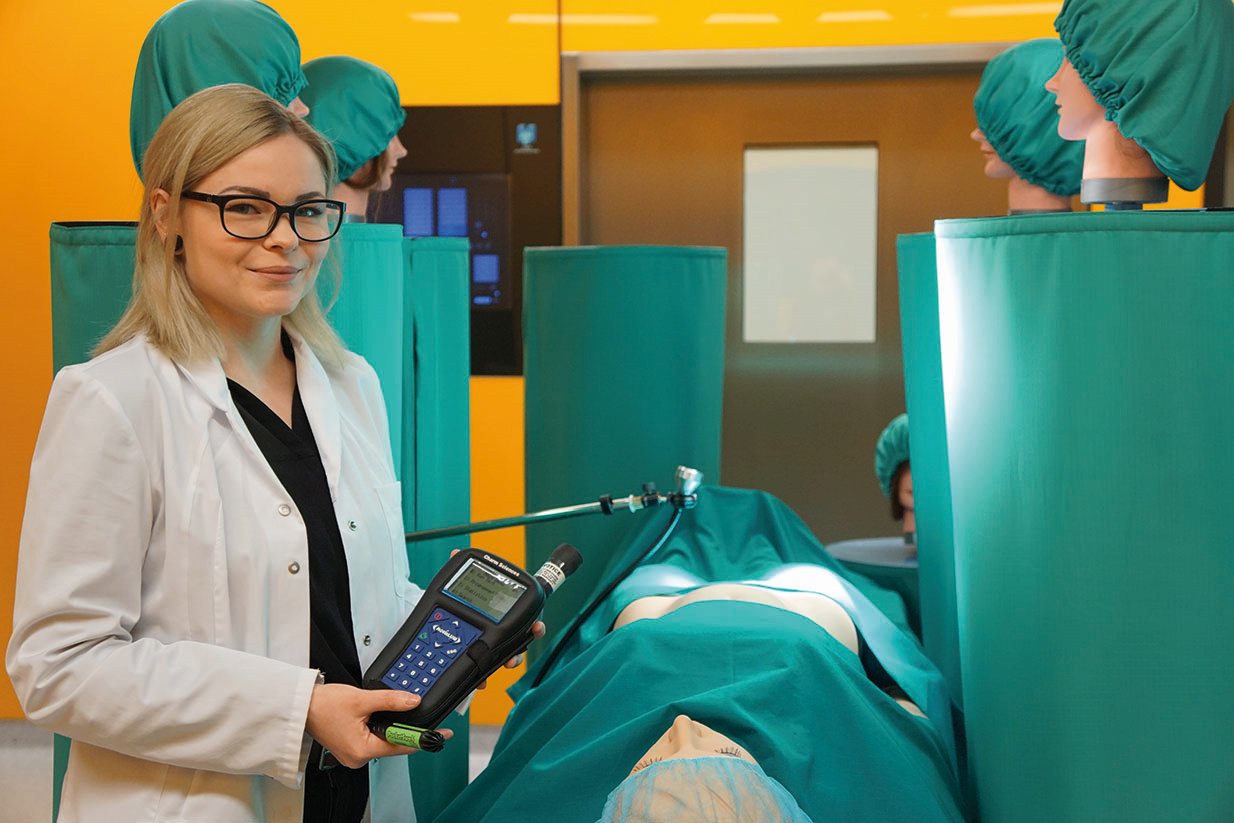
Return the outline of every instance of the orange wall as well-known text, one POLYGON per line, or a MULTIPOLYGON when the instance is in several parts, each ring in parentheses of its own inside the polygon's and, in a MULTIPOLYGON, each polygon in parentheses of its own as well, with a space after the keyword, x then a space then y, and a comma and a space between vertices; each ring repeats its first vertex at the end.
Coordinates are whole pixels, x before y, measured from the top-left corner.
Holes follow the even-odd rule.
MULTIPOLYGON (((3 344, 0 355, 8 399, 0 405, 0 431, 4 432, 3 469, 0 473, 0 638, 6 643, 10 631, 17 548, 30 457, 51 379, 50 302, 47 230, 52 220, 135 219, 141 192, 128 144, 128 112, 133 73, 140 45, 153 22, 174 3, 163 0, 126 0, 122 4, 71 0, 55 3, 20 3, 0 2, 0 113, 0 156, 5 157, 0 219, 11 245, 6 258, 7 285, 0 309, 3 344)), ((558 100, 558 57, 556 27, 510 24, 509 17, 517 11, 555 12, 556 0, 519 0, 441 4, 456 11, 458 22, 435 22, 384 0, 352 0, 344 5, 320 0, 274 0, 272 4, 299 33, 304 59, 344 52, 382 64, 394 75, 406 104, 555 104, 558 100)), ((22 716, 6 676, 0 676, 0 719, 22 716)), ((522 476, 521 456, 517 464, 478 467, 477 476, 522 476)), ((521 510, 521 500, 502 514, 521 510)), ((490 497, 483 489, 474 495, 478 500, 490 497)))
MULTIPOLYGON (((650 49, 783 47, 1017 40, 1053 34, 1051 23, 1058 4, 1006 0, 801 0, 724 2, 691 0, 562 0, 560 26, 556 0, 447 0, 402 4, 388 0, 270 0, 300 35, 304 59, 344 52, 384 65, 398 81, 404 104, 556 104, 559 100, 559 47, 567 51, 650 49)), ((0 473, 0 640, 9 635, 17 548, 29 460, 51 377, 49 282, 47 228, 51 220, 134 219, 140 194, 129 153, 127 123, 132 76, 139 47, 152 22, 173 3, 163 0, 20 2, 1 0, 0 15, 0 156, 4 157, 0 221, 9 240, 5 299, 0 305, 1 355, 8 400, 0 405, 0 431, 4 431, 3 469, 0 473)), ((522 380, 515 378, 473 379, 473 518, 498 517, 522 512, 522 380)), ((522 550, 521 533, 513 531, 475 538, 478 543, 517 560, 522 550)), ((21 716, 6 677, 0 676, 0 718, 21 716)), ((502 699, 477 712, 486 717, 504 717, 502 699)))

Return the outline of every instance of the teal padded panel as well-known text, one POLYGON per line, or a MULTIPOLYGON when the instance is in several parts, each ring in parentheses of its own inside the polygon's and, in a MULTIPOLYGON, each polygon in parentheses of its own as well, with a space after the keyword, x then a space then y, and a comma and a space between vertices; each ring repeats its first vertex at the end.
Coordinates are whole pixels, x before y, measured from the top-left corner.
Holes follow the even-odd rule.
POLYGON ((136 223, 117 221, 102 222, 60 222, 51 224, 50 231, 53 373, 65 366, 85 361, 94 347, 118 321, 130 299, 135 261, 136 223))
MULTIPOLYGON (((525 358, 526 506, 532 511, 593 502, 606 493, 618 497, 639 491, 643 482, 654 481, 662 492, 673 490, 675 466, 682 464, 701 470, 709 484, 719 483, 724 344, 726 252, 723 248, 631 247, 527 248, 524 259, 524 354, 525 358)), ((544 618, 551 636, 568 622, 589 595, 632 517, 648 516, 619 511, 610 516, 595 515, 527 526, 527 564, 535 570, 559 542, 572 542, 583 554, 584 564, 547 604, 544 618)), ((532 645, 533 658, 543 645, 532 645)))
MULTIPOLYGON (((402 239, 405 283, 402 294, 402 401, 403 427, 400 456, 405 529, 412 531, 467 522, 470 518, 470 277, 469 244, 465 239, 443 238, 402 239)), ((468 777, 469 717, 452 714, 445 723, 456 735, 441 753, 414 755, 410 760, 414 802, 419 820, 431 820, 466 786, 468 777)), ((448 557, 451 549, 469 546, 466 536, 407 545, 413 581, 424 587, 448 557)))
POLYGON ((1234 789, 1229 779, 1229 742, 1234 739, 1234 707, 1224 689, 1234 676, 1234 570, 1226 502, 1234 497, 1234 439, 1229 436, 1230 409, 1234 407, 1234 359, 1231 355, 1230 308, 1234 303, 1234 213, 1106 212, 938 222, 936 226, 941 340, 969 759, 983 822, 1234 820, 1234 789))
POLYGON ((897 237, 897 258, 906 403, 910 427, 910 446, 918 555, 922 640, 927 655, 943 674, 957 706, 962 707, 962 682, 958 638, 952 520, 940 350, 935 240, 933 234, 916 234, 897 237))
MULTIPOLYGON (((49 232, 50 249, 53 373, 65 366, 89 360, 91 351, 120 318, 130 298, 135 261, 136 223, 127 221, 79 222, 52 222, 49 232)), ((52 821, 58 817, 62 784, 67 767, 71 739, 56 734, 53 747, 53 788, 52 821)))
MULTIPOLYGON (((401 226, 380 224, 345 223, 332 241, 328 257, 319 276, 319 286, 323 304, 329 300, 335 282, 338 286, 337 296, 328 313, 329 320, 349 349, 365 358, 377 373, 386 402, 392 450, 395 455, 400 454, 403 431, 400 401, 403 396, 404 371, 403 356, 403 300, 405 256, 401 226)), ((396 458, 396 470, 400 479, 404 477, 396 458)))

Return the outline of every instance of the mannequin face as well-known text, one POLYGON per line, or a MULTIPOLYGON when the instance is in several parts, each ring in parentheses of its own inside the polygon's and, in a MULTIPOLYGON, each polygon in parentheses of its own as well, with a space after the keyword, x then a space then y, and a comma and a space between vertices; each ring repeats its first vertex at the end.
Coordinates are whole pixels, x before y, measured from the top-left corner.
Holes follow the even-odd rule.
POLYGON ((906 512, 912 512, 914 508, 912 483, 911 468, 907 468, 902 474, 899 481, 896 492, 900 503, 906 512))
POLYGON ((664 760, 699 757, 731 756, 757 763, 755 759, 728 737, 684 715, 678 715, 670 727, 643 756, 631 772, 633 774, 653 762, 664 760))
POLYGON ((1045 85, 1046 90, 1055 95, 1059 114, 1058 134, 1065 140, 1085 140, 1093 128, 1106 120, 1106 112, 1104 107, 1096 101, 1092 94, 1069 61, 1064 58, 1059 69, 1045 85))
POLYGON ((407 150, 401 142, 396 132, 389 142, 384 152, 386 156, 385 172, 373 188, 378 191, 386 191, 391 187, 393 174, 398 161, 407 155, 407 150))
POLYGON ((988 177, 994 179, 1005 179, 1017 176, 1010 165, 1001 159, 986 138, 979 126, 970 133, 970 138, 977 143, 985 159, 984 173, 988 177))

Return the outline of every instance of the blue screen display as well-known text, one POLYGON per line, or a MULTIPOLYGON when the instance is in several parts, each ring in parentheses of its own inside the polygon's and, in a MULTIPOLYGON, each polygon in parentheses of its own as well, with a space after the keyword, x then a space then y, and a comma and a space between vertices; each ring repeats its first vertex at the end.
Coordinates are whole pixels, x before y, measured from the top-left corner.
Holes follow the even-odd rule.
POLYGON ((499 280, 499 257, 495 254, 475 254, 472 260, 472 278, 474 283, 485 284, 497 284, 499 280))
POLYGON ((467 190, 463 188, 440 188, 437 193, 438 222, 437 227, 437 236, 446 237, 468 237, 468 227, 467 190))
POLYGON ((404 205, 403 214, 404 236, 411 237, 429 237, 434 236, 434 201, 432 188, 405 188, 403 194, 404 205))

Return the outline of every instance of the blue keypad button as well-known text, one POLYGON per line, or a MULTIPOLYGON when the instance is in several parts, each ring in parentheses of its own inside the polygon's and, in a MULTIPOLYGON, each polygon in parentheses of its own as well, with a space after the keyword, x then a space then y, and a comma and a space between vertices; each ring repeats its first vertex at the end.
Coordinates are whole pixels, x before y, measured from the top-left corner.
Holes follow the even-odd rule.
POLYGON ((390 681, 397 682, 400 676, 400 672, 395 670, 391 670, 386 676, 390 681))
POLYGON ((407 668, 408 664, 405 660, 399 660, 396 665, 396 669, 403 670, 407 668))

